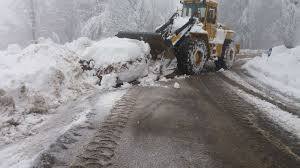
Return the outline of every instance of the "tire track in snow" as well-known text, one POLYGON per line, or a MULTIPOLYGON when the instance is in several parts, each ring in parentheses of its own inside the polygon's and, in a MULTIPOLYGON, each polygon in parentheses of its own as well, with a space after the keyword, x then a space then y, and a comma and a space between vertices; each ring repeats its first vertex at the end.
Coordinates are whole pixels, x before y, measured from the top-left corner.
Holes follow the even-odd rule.
POLYGON ((260 99, 270 103, 273 104, 279 108, 284 111, 290 112, 291 114, 299 116, 300 112, 298 108, 296 107, 292 107, 288 106, 281 102, 273 99, 273 98, 268 97, 262 94, 250 89, 245 86, 241 85, 243 84, 238 83, 235 81, 229 78, 225 75, 224 74, 220 74, 220 77, 225 81, 231 85, 239 88, 247 93, 256 97, 260 98, 260 99))
POLYGON ((273 151, 274 156, 278 158, 274 160, 270 158, 264 158, 264 156, 258 156, 266 160, 264 161, 270 165, 280 165, 283 163, 294 163, 299 164, 300 158, 298 154, 298 144, 294 144, 295 142, 290 140, 282 139, 282 137, 286 138, 290 138, 286 132, 279 129, 271 128, 268 126, 273 122, 270 122, 261 116, 256 113, 257 108, 251 104, 243 103, 244 100, 235 92, 237 88, 235 88, 236 86, 231 84, 221 77, 219 77, 223 75, 212 75, 207 79, 203 79, 204 83, 209 89, 213 88, 215 92, 208 92, 213 93, 212 97, 217 103, 221 107, 227 112, 232 114, 236 121, 242 123, 240 124, 246 128, 250 128, 248 130, 252 132, 253 136, 249 141, 260 142, 251 148, 255 151, 259 151, 263 148, 268 148, 273 151), (222 93, 226 93, 226 99, 224 99, 224 94, 222 93))
POLYGON ((138 88, 135 92, 132 91, 127 93, 121 100, 117 102, 111 113, 107 118, 105 122, 103 122, 101 126, 97 131, 93 139, 85 146, 84 150, 77 158, 70 167, 73 168, 81 168, 108 167, 112 165, 111 161, 115 154, 115 150, 121 138, 121 134, 123 133, 123 129, 125 128, 130 117, 134 110, 136 102, 136 98, 139 93, 138 88))

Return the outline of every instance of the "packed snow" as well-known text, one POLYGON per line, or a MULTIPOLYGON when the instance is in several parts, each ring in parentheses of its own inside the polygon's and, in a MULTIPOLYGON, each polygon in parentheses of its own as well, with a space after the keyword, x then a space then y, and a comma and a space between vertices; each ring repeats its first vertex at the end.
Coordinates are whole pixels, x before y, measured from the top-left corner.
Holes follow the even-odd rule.
POLYGON ((249 84, 245 79, 240 76, 235 72, 231 71, 226 71, 223 69, 222 69, 217 72, 220 72, 228 78, 237 82, 248 89, 256 93, 258 93, 262 95, 266 96, 265 93, 259 90, 252 85, 249 84))
MULTIPOLYGON (((88 108, 89 104, 85 103, 86 109, 77 110, 77 106, 73 104, 70 115, 67 108, 63 108, 66 104, 82 100, 80 104, 87 99, 86 95, 90 95, 96 93, 114 92, 118 81, 125 82, 119 90, 125 90, 131 86, 128 82, 135 80, 147 80, 154 85, 156 80, 149 75, 146 79, 138 79, 148 75, 148 60, 150 56, 150 49, 148 44, 140 41, 127 39, 111 38, 104 39, 97 42, 84 37, 64 45, 55 43, 49 39, 39 39, 38 44, 32 44, 23 49, 18 44, 10 45, 7 50, 0 51, 0 142, 0 167, 10 167, 28 164, 53 141, 65 131, 85 122, 87 120, 86 116, 95 108, 88 108), (95 64, 91 71, 84 71, 80 62, 86 59, 93 59, 95 64), (101 79, 101 86, 99 86, 99 79, 96 74, 100 71, 103 72, 101 79), (44 136, 45 132, 50 134, 49 128, 53 129, 51 136, 44 136), (60 120, 65 121, 58 124, 60 120), (40 144, 36 146, 31 143, 40 144), (10 155, 6 156, 7 151, 10 155), (15 158, 10 161, 9 158, 15 158), (14 154, 17 158, 12 157, 14 154)), ((126 92, 122 91, 122 94, 117 93, 110 97, 104 97, 107 101, 111 101, 110 106, 126 92)), ((102 111, 102 107, 106 103, 102 100, 102 105, 98 103, 97 106, 98 111, 102 111)))
POLYGON ((180 85, 178 82, 175 82, 174 87, 176 89, 180 89, 181 86, 180 85))
POLYGON ((264 54, 264 50, 260 49, 262 50, 245 49, 241 49, 240 52, 241 55, 247 55, 251 54, 249 55, 261 56, 262 54, 263 52, 264 54))
MULTIPOLYGON (((126 93, 126 89, 122 89, 109 92, 104 92, 92 93, 79 98, 76 101, 68 103, 62 106, 56 110, 57 112, 49 115, 43 125, 36 129, 37 134, 32 135, 27 138, 5 146, 1 146, 0 155, 0 168, 30 168, 36 159, 38 159, 39 155, 49 148, 53 143, 56 143, 57 138, 64 134, 75 127, 83 128, 89 126, 89 124, 94 122, 98 123, 103 121, 113 107, 116 102, 121 99, 124 94, 126 93)), ((86 134, 91 134, 93 130, 84 130, 86 134), (91 131, 90 133, 86 132, 91 131)))
POLYGON ((300 139, 300 119, 299 117, 288 112, 284 111, 280 109, 276 106, 270 103, 260 99, 241 90, 234 87, 231 87, 234 91, 238 93, 239 96, 248 102, 254 105, 262 111, 266 116, 268 118, 274 122, 287 131, 293 134, 299 139, 300 139))
POLYGON ((262 56, 258 56, 251 60, 246 63, 243 67, 245 69, 253 76, 263 83, 276 89, 285 94, 296 98, 300 98, 300 45, 292 49, 288 49, 283 46, 273 47, 273 51, 270 57, 266 54, 262 54, 262 56))
POLYGON ((108 38, 95 43, 84 52, 83 57, 84 58, 89 59, 93 59, 100 64, 106 66, 116 63, 130 61, 135 61, 136 59, 143 58, 149 55, 150 51, 150 49, 149 45, 144 42, 136 40, 131 39, 112 37, 114 38, 108 38))
MULTIPOLYGON (((146 76, 148 73, 148 60, 150 57, 150 48, 148 44, 142 41, 135 40, 131 39, 122 39, 115 37, 109 38, 96 42, 86 49, 83 55, 83 59, 88 60, 94 60, 96 65, 96 70, 99 75, 114 75, 116 80, 117 79, 123 82, 131 82, 138 79, 138 78, 146 76)), ((112 81, 110 82, 118 83, 118 81, 112 81)))
POLYGON ((196 33, 207 34, 208 32, 203 29, 203 24, 201 23, 197 23, 199 24, 195 24, 191 29, 190 32, 192 33, 196 33))
POLYGON ((190 17, 177 17, 174 19, 174 23, 172 28, 172 32, 174 32, 178 29, 185 25, 190 19, 190 17))
MULTIPOLYGON (((87 102, 90 98, 86 96, 95 94, 93 93, 105 94, 119 90, 126 90, 132 86, 129 82, 135 82, 141 86, 146 87, 160 87, 169 88, 158 82, 162 74, 168 74, 173 72, 176 67, 176 60, 154 61, 150 60, 150 49, 149 45, 142 41, 112 37, 98 41, 93 41, 85 37, 82 37, 72 42, 64 44, 58 44, 49 39, 40 38, 37 44, 32 44, 24 48, 16 44, 10 45, 6 50, 0 51, 0 145, 0 167, 18 167, 21 165, 29 167, 34 160, 44 150, 59 136, 70 129, 84 123, 88 120, 87 116, 95 110, 101 111, 101 104, 97 104, 97 108, 95 107, 89 108, 90 104, 87 102), (114 88, 120 84, 123 84, 120 88, 114 88), (89 67, 86 69, 82 68, 85 66, 89 67), (9 156, 4 154, 9 152, 9 156)), ((108 98, 112 107, 114 102, 120 98, 125 92, 113 94, 116 96, 108 98)), ((180 88, 178 83, 173 87, 180 88)), ((105 96, 100 99, 108 99, 105 96)), ((168 82, 165 78, 161 80, 168 82)))
POLYGON ((67 48, 63 45, 56 44, 50 40, 45 39, 41 39, 38 44, 31 45, 22 50, 18 45, 12 45, 5 51, 0 51, 0 91, 1 89, 0 102, 0 145, 7 143, 11 143, 18 140, 35 134, 34 130, 44 122, 48 117, 44 114, 52 113, 57 107, 66 102, 75 99, 80 95, 87 92, 92 91, 95 87, 93 80, 83 73, 78 64, 79 56, 67 48))

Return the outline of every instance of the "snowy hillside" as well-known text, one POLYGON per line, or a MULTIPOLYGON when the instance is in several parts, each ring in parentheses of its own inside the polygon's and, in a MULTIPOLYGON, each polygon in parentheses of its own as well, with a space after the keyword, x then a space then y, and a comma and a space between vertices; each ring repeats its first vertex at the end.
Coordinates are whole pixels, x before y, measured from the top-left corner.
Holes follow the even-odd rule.
POLYGON ((261 57, 257 57, 245 64, 243 68, 247 70, 249 73, 260 81, 274 88, 291 96, 295 97, 300 98, 300 45, 292 49, 288 49, 283 46, 279 46, 274 48, 271 56, 269 58, 265 53, 261 57))

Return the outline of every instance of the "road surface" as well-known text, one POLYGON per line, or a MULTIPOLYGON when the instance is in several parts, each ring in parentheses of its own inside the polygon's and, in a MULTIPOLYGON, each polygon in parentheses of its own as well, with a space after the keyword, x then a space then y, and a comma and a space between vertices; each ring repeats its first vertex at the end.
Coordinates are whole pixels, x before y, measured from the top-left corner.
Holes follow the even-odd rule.
MULTIPOLYGON (((267 119, 256 106, 247 102, 238 95, 235 89, 241 89, 247 93, 276 105, 295 114, 299 112, 294 108, 270 99, 251 91, 220 73, 206 73, 201 75, 184 79, 175 80, 162 84, 169 87, 133 87, 115 107, 105 121, 90 140, 71 162, 67 162, 46 156, 37 167, 52 167, 97 168, 105 167, 112 168, 278 168, 300 168, 300 149, 299 140, 267 119), (180 84, 179 90, 173 87, 175 81, 180 84)), ((233 69, 239 71, 240 64, 233 69)))

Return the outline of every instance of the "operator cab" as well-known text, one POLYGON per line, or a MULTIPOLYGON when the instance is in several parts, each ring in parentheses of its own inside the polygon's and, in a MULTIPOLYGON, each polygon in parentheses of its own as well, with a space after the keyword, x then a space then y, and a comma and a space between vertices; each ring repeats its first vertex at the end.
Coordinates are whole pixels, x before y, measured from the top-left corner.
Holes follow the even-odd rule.
POLYGON ((201 19, 201 21, 204 21, 206 13, 206 7, 205 0, 185 0, 181 3, 183 4, 182 17, 190 17, 195 16, 201 19))
POLYGON ((205 22, 204 21, 206 17, 208 23, 215 24, 216 24, 217 16, 217 3, 213 1, 207 0, 185 0, 180 2, 183 4, 182 17, 190 17, 194 16, 200 18, 201 22, 205 22), (207 13, 207 17, 206 15, 207 13), (209 11, 206 11, 207 10, 209 11))

